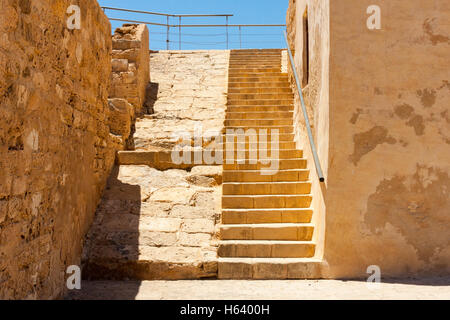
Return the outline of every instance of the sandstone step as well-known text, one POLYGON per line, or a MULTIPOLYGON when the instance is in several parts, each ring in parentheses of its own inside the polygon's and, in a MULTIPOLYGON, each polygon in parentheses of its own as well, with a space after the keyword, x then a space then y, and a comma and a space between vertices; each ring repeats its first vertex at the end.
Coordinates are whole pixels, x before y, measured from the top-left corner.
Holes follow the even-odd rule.
POLYGON ((229 66, 228 73, 231 74, 235 73, 239 74, 244 73, 281 73, 281 69, 278 67, 244 67, 246 66, 238 67, 233 67, 229 66))
POLYGON ((286 75, 287 74, 283 73, 279 70, 280 71, 268 72, 229 72, 229 79, 232 78, 250 78, 269 77, 285 77, 286 75))
POLYGON ((244 105, 251 106, 288 106, 293 105, 293 100, 291 99, 254 99, 250 100, 242 99, 228 99, 227 104, 229 106, 246 106, 244 105))
POLYGON ((292 126, 293 124, 293 119, 291 118, 281 118, 279 119, 228 119, 224 121, 224 123, 225 127, 244 126, 253 127, 257 127, 262 126, 260 127, 269 126, 292 126))
POLYGON ((237 60, 231 60, 229 64, 229 69, 266 69, 264 68, 277 69, 273 72, 283 72, 281 61, 277 59, 270 60, 266 59, 267 60, 259 61, 253 61, 245 62, 237 60))
POLYGON ((287 241, 265 240, 223 240, 219 242, 218 255, 220 257, 237 257, 260 258, 306 258, 313 257, 315 252, 315 244, 310 241, 287 241))
POLYGON ((274 93, 292 93, 292 92, 291 88, 287 87, 281 87, 277 88, 229 88, 228 93, 229 94, 248 94, 265 93, 269 92, 274 93))
POLYGON ((230 55, 230 59, 235 60, 248 61, 252 61, 252 60, 256 61, 260 61, 266 59, 276 59, 281 62, 281 54, 277 53, 233 53, 230 55))
POLYGON ((232 106, 227 106, 226 113, 239 112, 245 112, 243 113, 250 112, 287 112, 295 110, 293 105, 277 106, 254 106, 244 105, 236 106, 238 105, 234 105, 232 106))
POLYGON ((222 195, 222 209, 243 209, 276 208, 309 208, 311 203, 312 199, 310 195, 240 195, 222 195))
POLYGON ((283 170, 273 171, 272 174, 264 175, 258 170, 223 170, 223 181, 226 182, 292 182, 307 181, 309 178, 309 170, 305 169, 295 169, 293 170, 283 170))
MULTIPOLYGON (((228 162, 225 160, 229 159, 235 163, 240 159, 245 162, 249 164, 249 159, 263 159, 267 158, 267 159, 271 160, 272 158, 282 160, 296 159, 300 159, 303 154, 301 150, 292 149, 294 150, 285 150, 273 149, 275 150, 267 149, 247 149, 239 148, 239 150, 237 145, 233 150, 229 147, 224 150, 220 148, 212 149, 216 152, 222 152, 223 154, 224 163, 226 164, 228 162)), ((213 151, 213 155, 215 154, 213 151)))
POLYGON ((278 58, 269 59, 269 58, 262 60, 256 60, 244 61, 241 59, 235 59, 231 58, 229 62, 229 69, 240 68, 277 68, 281 71, 281 60, 278 58))
POLYGON ((233 84, 237 82, 254 82, 252 83, 261 82, 288 82, 288 78, 287 73, 286 75, 278 76, 265 76, 265 75, 249 77, 245 77, 237 76, 229 77, 229 84, 233 84))
MULTIPOLYGON (((238 131, 233 131, 230 133, 233 137, 228 140, 227 139, 227 135, 225 134, 222 135, 222 141, 223 143, 232 142, 234 136, 234 141, 249 141, 249 137, 244 134, 240 134, 240 132, 238 131)), ((280 144, 284 142, 288 142, 293 143, 294 141, 294 135, 292 134, 284 134, 280 133, 279 135, 278 133, 278 140, 280 144)), ((258 136, 258 141, 261 141, 260 137, 259 139, 259 134, 264 135, 264 137, 266 133, 265 129, 260 129, 262 130, 256 129, 256 133, 258 136)), ((271 134, 270 130, 268 131, 267 132, 267 138, 266 138, 268 146, 270 146, 271 142, 271 134)), ((244 129, 244 133, 250 134, 252 132, 246 131, 244 129)), ((295 149, 295 145, 291 148, 291 149, 295 149)), ((225 130, 226 134, 227 130, 225 130)))
POLYGON ((277 54, 281 53, 284 49, 275 48, 271 48, 269 49, 235 49, 231 50, 231 54, 240 53, 244 53, 248 52, 255 53, 266 52, 270 52, 277 53, 277 54))
MULTIPOLYGON (((272 146, 269 139, 267 145, 263 146, 262 143, 257 145, 248 141, 250 140, 246 138, 245 147, 243 143, 235 141, 235 143, 231 142, 223 144, 219 144, 216 146, 216 150, 228 150, 232 148, 229 144, 234 145, 233 149, 243 151, 241 150, 247 151, 262 150, 263 153, 267 150, 270 156, 270 151, 272 146), (228 146, 225 145, 228 144, 228 146)), ((278 142, 278 148, 273 150, 295 150, 295 142, 278 142)), ((300 151, 298 158, 302 158, 303 154, 302 150, 297 150, 300 151)), ((283 158, 283 156, 280 157, 283 158)))
POLYGON ((291 223, 270 223, 266 224, 236 224, 220 225, 220 240, 264 240, 287 241, 311 241, 314 229, 314 228, 311 224, 291 223))
POLYGON ((248 61, 248 58, 259 59, 266 58, 279 58, 281 61, 281 53, 279 52, 252 52, 248 51, 250 52, 233 52, 230 54, 230 58, 237 59, 241 58, 245 61, 248 61))
POLYGON ((226 120, 239 119, 293 119, 293 112, 289 112, 277 111, 275 112, 226 112, 226 120))
POLYGON ((223 184, 223 195, 290 195, 311 194, 311 182, 228 182, 223 184))
POLYGON ((306 159, 270 159, 272 163, 267 164, 263 164, 257 159, 245 159, 246 163, 240 164, 242 163, 236 163, 237 161, 233 161, 234 163, 224 163, 223 166, 224 170, 270 170, 270 166, 276 165, 278 168, 278 170, 297 169, 306 169, 307 166, 306 159))
POLYGON ((172 247, 154 247, 131 245, 123 245, 119 246, 109 245, 98 245, 91 249, 90 256, 83 269, 83 277, 88 280, 123 280, 127 279, 138 280, 177 280, 194 279, 215 278, 217 275, 217 259, 206 261, 202 260, 202 250, 199 248, 190 248, 180 247, 176 249, 172 247))
POLYGON ((218 258, 218 279, 271 279, 275 280, 288 279, 320 279, 322 276, 322 260, 311 258, 218 258))
POLYGON ((291 93, 275 93, 265 92, 267 93, 246 94, 238 94, 228 93, 228 99, 236 99, 238 100, 243 99, 262 100, 273 99, 280 100, 278 99, 285 100, 289 100, 294 99, 294 95, 291 93))
POLYGON ((225 134, 226 130, 244 130, 244 132, 247 130, 252 129, 257 130, 255 131, 261 133, 261 130, 265 130, 266 129, 269 136, 272 136, 272 134, 278 133, 279 135, 284 134, 289 134, 293 133, 293 126, 226 126, 223 131, 225 134))
POLYGON ((290 83, 286 80, 284 81, 276 81, 256 82, 242 81, 238 82, 228 83, 228 88, 230 89, 243 88, 290 88, 290 83))
POLYGON ((282 209, 222 209, 222 224, 248 224, 281 223, 310 223, 311 221, 313 212, 309 209, 295 209, 286 208, 282 209))
MULTIPOLYGON (((116 161, 118 165, 146 165, 159 170, 178 169, 188 170, 196 166, 203 165, 217 165, 213 164, 205 163, 203 155, 204 155, 204 150, 198 150, 196 151, 190 151, 190 163, 176 163, 172 157, 172 151, 120 151, 117 153, 117 157, 116 161), (194 161, 195 159, 202 159, 201 164, 194 161)), ((185 150, 185 155, 187 152, 185 150)), ((214 152, 211 153, 214 155, 214 152)))

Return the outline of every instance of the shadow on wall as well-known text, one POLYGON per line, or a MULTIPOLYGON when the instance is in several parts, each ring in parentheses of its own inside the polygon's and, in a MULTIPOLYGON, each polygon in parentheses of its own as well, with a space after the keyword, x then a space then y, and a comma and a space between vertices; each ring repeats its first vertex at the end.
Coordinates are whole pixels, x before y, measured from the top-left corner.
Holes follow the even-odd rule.
POLYGON ((145 111, 144 109, 145 114, 155 114, 154 107, 158 97, 159 87, 159 83, 149 82, 148 86, 147 84, 146 94, 145 111))
MULTIPOLYGON (((119 171, 119 167, 115 166, 110 176, 101 202, 97 210, 95 220, 91 230, 86 240, 83 256, 82 269, 83 280, 120 280, 136 278, 140 271, 136 269, 135 263, 131 267, 127 262, 130 260, 138 261, 139 251, 139 225, 141 209, 141 187, 137 185, 125 184, 118 179, 119 171)), ((122 292, 123 299, 134 299, 138 292, 140 283, 136 282, 136 286, 127 286, 126 297, 124 297, 122 292)), ((68 296, 71 299, 77 299, 77 292, 70 292, 68 296)))

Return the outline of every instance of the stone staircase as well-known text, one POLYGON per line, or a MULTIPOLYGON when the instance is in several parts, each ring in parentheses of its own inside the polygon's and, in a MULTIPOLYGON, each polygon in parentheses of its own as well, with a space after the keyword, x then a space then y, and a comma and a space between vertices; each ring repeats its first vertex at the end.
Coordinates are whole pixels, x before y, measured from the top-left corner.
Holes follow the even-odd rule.
MULTIPOLYGON (((254 129, 258 132, 262 129, 268 129, 269 135, 272 129, 279 129, 279 170, 269 175, 265 175, 260 171, 267 165, 248 163, 224 163, 223 170, 222 223, 220 230, 218 277, 224 279, 265 279, 318 278, 320 270, 320 260, 314 259, 315 247, 313 240, 314 227, 311 222, 313 213, 311 206, 311 185, 306 161, 301 150, 296 149, 293 131, 293 96, 287 74, 281 72, 281 50, 232 50, 230 57, 227 108, 226 112, 225 129, 254 129)), ((250 156, 250 151, 256 147, 246 142, 244 146, 247 160, 250 156)))

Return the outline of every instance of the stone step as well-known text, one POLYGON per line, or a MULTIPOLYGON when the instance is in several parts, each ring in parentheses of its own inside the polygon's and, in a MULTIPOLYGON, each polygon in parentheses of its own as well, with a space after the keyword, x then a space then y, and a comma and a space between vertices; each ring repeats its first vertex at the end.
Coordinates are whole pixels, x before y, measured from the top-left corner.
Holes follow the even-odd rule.
POLYGON ((272 162, 268 164, 263 164, 257 159, 246 159, 244 164, 235 163, 238 161, 232 161, 235 162, 231 164, 229 163, 224 163, 223 166, 224 170, 274 170, 273 168, 280 170, 295 169, 306 169, 307 165, 306 159, 297 159, 291 158, 289 159, 268 159, 272 162))
POLYGON ((257 127, 262 126, 260 127, 269 126, 292 126, 293 124, 293 119, 291 118, 281 118, 279 119, 228 119, 224 121, 225 128, 226 127, 244 126, 253 127, 257 127))
POLYGON ((280 87, 278 88, 229 88, 228 92, 229 96, 231 94, 249 94, 266 93, 270 92, 271 93, 287 93, 292 94, 292 89, 289 87, 280 87))
POLYGON ((291 93, 272 93, 269 91, 265 93, 245 94, 237 94, 229 93, 228 95, 228 99, 243 99, 260 100, 277 99, 285 100, 289 100, 294 99, 294 95, 291 93))
POLYGON ((223 195, 292 195, 311 194, 311 182, 228 182, 223 184, 223 195))
POLYGON ((253 59, 257 60, 267 58, 276 58, 280 60, 281 62, 282 55, 281 57, 281 53, 259 52, 250 52, 244 53, 231 53, 230 55, 230 59, 242 59, 242 61, 249 61, 249 59, 253 59))
POLYGON ((274 66, 268 67, 248 67, 244 66, 240 67, 233 67, 229 66, 228 73, 231 74, 235 73, 239 74, 244 73, 276 73, 281 74, 281 69, 278 67, 272 67, 274 66))
POLYGON ((308 181, 309 177, 309 170, 305 169, 295 169, 291 170, 280 170, 271 172, 267 171, 268 175, 264 175, 258 170, 223 170, 223 181, 226 182, 291 182, 308 181))
MULTIPOLYGON (((257 150, 255 151, 262 150, 264 151, 267 150, 270 152, 272 145, 270 141, 270 136, 266 145, 251 143, 247 137, 244 147, 244 143, 238 142, 235 138, 234 142, 231 140, 227 143, 225 138, 224 141, 226 143, 217 144, 216 149, 219 150, 226 150, 231 148, 231 144, 235 150, 243 150, 247 151, 252 150, 250 151, 257 150), (228 146, 225 145, 228 144, 228 146)), ((279 141, 277 150, 295 150, 299 151, 299 158, 303 158, 303 151, 296 149, 295 142, 284 142, 279 141)), ((240 137, 245 138, 245 135, 240 137)))
POLYGON ((295 110, 293 105, 275 106, 262 106, 240 105, 228 105, 227 108, 226 113, 239 112, 286 112, 295 110))
POLYGON ((242 99, 228 99, 227 104, 229 106, 246 106, 244 105, 253 106, 286 106, 293 105, 293 99, 254 99, 250 100, 242 99))
MULTIPOLYGON (((275 150, 267 149, 237 149, 237 146, 232 150, 229 148, 224 150, 219 148, 213 149, 217 152, 223 152, 224 164, 228 158, 235 163, 237 162, 237 159, 242 159, 247 163, 250 161, 247 159, 258 159, 258 160, 267 158, 269 160, 273 158, 282 160, 293 159, 299 159, 303 154, 303 151, 294 149, 290 150, 285 150, 273 149, 275 150), (231 156, 231 151, 233 152, 233 156, 231 156)), ((213 151, 213 155, 215 154, 213 151)))
MULTIPOLYGON (((204 150, 195 150, 190 151, 185 151, 181 156, 187 155, 190 152, 190 161, 186 161, 182 163, 178 163, 172 157, 172 151, 118 151, 116 161, 118 165, 146 165, 159 170, 179 169, 186 170, 192 169, 193 167, 202 165, 209 166, 220 165, 220 163, 205 163, 204 150), (194 159, 201 159, 201 161, 197 161, 194 159)), ((212 155, 214 158, 215 152, 221 152, 221 150, 213 150, 212 155)))
POLYGON ((298 279, 318 279, 322 278, 322 260, 311 258, 218 258, 218 279, 263 279, 267 280, 298 279))
POLYGON ((281 208, 309 208, 311 203, 311 199, 312 199, 310 195, 247 195, 249 196, 241 195, 222 195, 222 209, 238 209, 281 208))
POLYGON ((244 62, 253 61, 261 61, 265 59, 276 59, 281 62, 282 57, 281 54, 273 53, 243 53, 239 54, 231 54, 230 57, 231 60, 240 60, 244 62))
POLYGON ((222 209, 222 224, 248 224, 281 223, 310 223, 311 221, 313 212, 309 209, 293 209, 286 208, 282 209, 222 209))
POLYGON ((259 82, 288 82, 288 78, 286 73, 285 75, 273 76, 265 76, 265 75, 249 77, 235 76, 229 77, 229 85, 238 82, 254 82, 252 83, 259 82))
POLYGON ((284 77, 287 75, 279 70, 278 71, 270 72, 238 72, 234 71, 229 73, 229 79, 232 78, 250 78, 269 77, 284 77))
POLYGON ((275 131, 273 130, 278 130, 278 134, 280 135, 285 134, 289 134, 293 133, 293 126, 291 125, 289 126, 226 126, 223 131, 225 133, 227 129, 234 130, 244 130, 253 129, 257 131, 255 132, 261 132, 260 130, 268 129, 267 130, 267 131, 270 137, 275 131))
POLYGON ((228 88, 230 89, 243 88, 291 88, 290 83, 286 80, 282 81, 277 81, 255 82, 251 82, 247 81, 235 82, 231 83, 230 81, 228 84, 228 88))
POLYGON ((286 49, 273 48, 271 49, 235 49, 231 50, 231 54, 242 53, 270 53, 268 52, 273 53, 281 54, 282 51, 286 49))
POLYGON ((293 112, 289 112, 278 111, 274 112, 226 112, 226 118, 227 120, 238 119, 293 119, 293 112))
MULTIPOLYGON (((278 134, 278 139, 279 143, 286 142, 293 142, 294 135, 292 134, 280 134, 282 133, 278 134)), ((248 136, 240 134, 238 133, 240 132, 234 132, 236 133, 232 136, 234 137, 234 141, 249 141, 249 140, 248 136)), ((264 129, 259 130, 257 128, 256 133, 258 136, 258 141, 262 140, 260 139, 259 138, 259 134, 264 135, 265 135, 265 133, 264 129)), ((267 139, 266 139, 269 146, 270 146, 271 140, 271 132, 267 130, 267 139)), ((226 134, 222 134, 222 140, 224 144, 228 141, 227 138, 226 134)), ((251 133, 248 131, 243 131, 249 134, 251 133)), ((233 141, 230 137, 229 142, 233 141)), ((295 150, 295 147, 290 148, 295 150)), ((226 129, 225 132, 227 132, 226 129)))
POLYGON ((309 258, 314 256, 315 250, 315 244, 310 241, 287 241, 265 240, 223 240, 219 242, 218 255, 220 257, 236 257, 259 258, 309 258))
POLYGON ((280 72, 281 70, 281 62, 279 58, 276 58, 272 59, 266 59, 258 61, 257 60, 247 61, 242 61, 242 59, 230 59, 229 66, 230 69, 241 68, 277 68, 280 72))
POLYGON ((267 224, 236 224, 220 225, 220 240, 264 240, 287 241, 311 241, 314 229, 314 227, 310 224, 288 223, 272 223, 267 224))
POLYGON ((183 247, 153 247, 133 245, 123 245, 119 246, 109 245, 97 245, 91 249, 89 258, 83 269, 83 278, 90 280, 177 280, 215 278, 217 275, 217 259, 211 259, 207 260, 202 258, 203 253, 201 248, 183 247))

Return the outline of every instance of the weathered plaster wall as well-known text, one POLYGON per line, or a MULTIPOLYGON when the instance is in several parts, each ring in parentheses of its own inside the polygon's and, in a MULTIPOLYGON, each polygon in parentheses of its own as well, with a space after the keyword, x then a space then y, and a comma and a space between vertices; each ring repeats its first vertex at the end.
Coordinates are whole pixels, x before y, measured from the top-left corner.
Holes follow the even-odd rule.
MULTIPOLYGON (((323 277, 365 277, 368 265, 379 265, 383 276, 397 276, 450 274, 450 199, 449 195, 450 139, 448 102, 450 98, 448 73, 449 67, 450 37, 449 33, 450 5, 446 0, 427 1, 369 0, 291 1, 288 17, 289 38, 295 54, 298 73, 302 77, 302 18, 305 5, 308 4, 310 31, 310 78, 304 94, 326 180, 320 189, 313 189, 314 206, 319 231, 325 235, 323 258, 328 267, 323 270, 323 277), (381 6, 382 30, 369 30, 366 25, 368 6, 374 4, 381 6), (325 220, 321 220, 322 211, 316 208, 326 209, 325 220)), ((306 144, 302 118, 298 117, 297 139, 306 144)), ((305 145, 306 155, 311 166, 312 158, 305 145)))
MULTIPOLYGON (((306 11, 308 12, 309 33, 309 83, 302 89, 316 145, 325 177, 328 171, 329 110, 329 1, 291 0, 289 6, 287 17, 288 40, 292 51, 300 82, 303 83, 303 39, 304 29, 303 17, 306 11)), ((321 258, 323 254, 325 219, 325 195, 326 185, 319 182, 309 142, 297 88, 291 68, 288 68, 289 74, 295 97, 295 108, 294 112, 295 124, 295 137, 298 147, 304 150, 305 156, 308 160, 308 167, 312 184, 312 190, 313 200, 312 205, 314 209, 313 222, 316 226, 313 240, 316 242, 316 257, 321 258)))
POLYGON ((68 16, 65 11, 73 1, 63 0, 56 1, 0 0, 0 7, 0 298, 56 298, 63 294, 67 266, 79 263, 83 238, 93 219, 94 213, 114 159, 114 149, 109 130, 107 108, 108 89, 111 70, 111 31, 110 23, 96 2, 91 0, 75 1, 81 10, 81 30, 68 30, 66 23, 68 16))
POLYGON ((325 258, 331 267, 329 276, 364 276, 368 265, 379 265, 383 275, 398 275, 450 273, 450 178, 450 147, 449 113, 450 89, 449 80, 450 24, 450 3, 446 0, 423 1, 379 0, 337 0, 331 1, 330 112, 330 145, 329 154, 325 258), (381 30, 370 30, 366 27, 367 7, 374 4, 381 7, 381 30))

